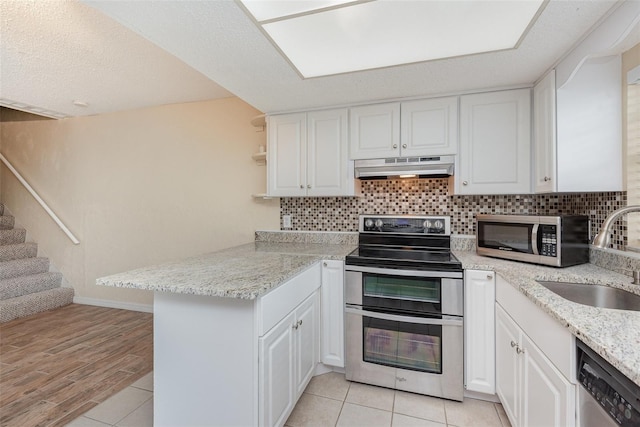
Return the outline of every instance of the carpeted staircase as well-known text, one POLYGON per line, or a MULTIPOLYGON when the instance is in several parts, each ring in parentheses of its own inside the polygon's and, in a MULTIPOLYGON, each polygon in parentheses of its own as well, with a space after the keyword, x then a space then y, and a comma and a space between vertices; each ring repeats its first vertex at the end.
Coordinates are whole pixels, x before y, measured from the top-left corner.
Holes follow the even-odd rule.
POLYGON ((63 276, 59 273, 50 271, 48 258, 37 257, 37 243, 25 243, 26 230, 14 228, 14 217, 4 214, 4 206, 0 203, 0 324, 18 318, 71 304, 73 300, 74 292, 72 288, 61 287, 63 276))

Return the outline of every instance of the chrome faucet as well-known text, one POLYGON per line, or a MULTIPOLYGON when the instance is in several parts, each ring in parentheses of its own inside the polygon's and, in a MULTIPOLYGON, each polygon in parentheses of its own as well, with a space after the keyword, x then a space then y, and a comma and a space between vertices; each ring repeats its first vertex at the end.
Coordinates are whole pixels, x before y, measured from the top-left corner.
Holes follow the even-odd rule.
POLYGON ((613 225, 618 218, 623 215, 632 212, 640 212, 640 205, 634 205, 618 209, 611 213, 605 220, 599 232, 596 236, 593 241, 593 246, 600 248, 607 248, 611 241, 611 234, 613 225))

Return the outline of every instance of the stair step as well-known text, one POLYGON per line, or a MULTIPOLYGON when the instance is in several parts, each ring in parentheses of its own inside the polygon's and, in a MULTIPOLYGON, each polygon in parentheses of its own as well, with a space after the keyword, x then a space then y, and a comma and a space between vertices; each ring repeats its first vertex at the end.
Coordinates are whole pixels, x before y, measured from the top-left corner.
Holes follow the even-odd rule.
POLYGON ((17 318, 28 316, 34 314, 68 305, 73 302, 74 290, 71 288, 56 288, 5 300, 0 301, 0 323, 4 323, 17 318))
POLYGON ((13 260, 25 258, 32 258, 37 256, 38 248, 37 244, 29 242, 30 243, 24 243, 5 245, 0 245, 0 262, 13 260))
POLYGON ((0 229, 14 229, 15 219, 13 216, 7 216, 3 215, 1 216, 0 217, 0 229))
POLYGON ((0 262, 0 280, 22 276, 48 272, 50 264, 49 259, 40 257, 36 258, 26 258, 0 262))
POLYGON ((4 245, 21 243, 25 243, 26 234, 26 230, 22 229, 0 230, 0 245, 4 245))
POLYGON ((23 276, 0 280, 0 300, 4 300, 52 289, 61 286, 62 274, 55 272, 44 272, 46 273, 41 273, 23 276))

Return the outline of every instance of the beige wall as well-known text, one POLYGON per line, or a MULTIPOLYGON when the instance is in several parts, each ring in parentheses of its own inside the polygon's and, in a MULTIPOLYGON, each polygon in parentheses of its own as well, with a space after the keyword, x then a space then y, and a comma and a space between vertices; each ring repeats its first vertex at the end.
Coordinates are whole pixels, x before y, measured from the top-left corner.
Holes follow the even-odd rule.
POLYGON ((266 183, 266 168, 256 164, 250 156, 265 142, 266 134, 251 126, 250 119, 260 113, 236 97, 213 101, 172 105, 104 115, 55 121, 3 122, 1 128, 0 149, 82 242, 74 246, 6 169, 2 168, 0 198, 74 288, 77 296, 135 304, 152 304, 151 292, 95 286, 95 278, 135 268, 177 259, 252 241, 254 229, 277 229, 279 225, 279 205, 277 200, 261 201, 252 199, 250 194, 264 192, 266 183))

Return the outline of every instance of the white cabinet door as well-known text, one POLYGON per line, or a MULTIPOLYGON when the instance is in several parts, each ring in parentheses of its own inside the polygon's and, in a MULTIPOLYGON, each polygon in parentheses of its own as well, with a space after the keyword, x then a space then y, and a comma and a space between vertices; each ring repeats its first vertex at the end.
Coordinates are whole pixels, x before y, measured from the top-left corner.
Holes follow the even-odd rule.
POLYGON ((323 262, 321 295, 322 295, 321 308, 321 362, 326 365, 334 366, 344 368, 344 262, 335 260, 327 260, 323 262))
POLYGON ((495 273, 491 271, 465 270, 464 282, 465 308, 464 316, 465 322, 465 382, 467 390, 494 395, 495 393, 495 273))
POLYGON ((386 103, 350 108, 350 159, 366 159, 392 157, 397 157, 400 152, 400 103, 386 103))
POLYGON ((599 57, 587 59, 574 73, 572 78, 557 88, 557 191, 563 192, 604 191, 620 191, 624 189, 622 170, 622 123, 621 58, 619 54, 608 57, 599 57))
POLYGON ((573 427, 575 423, 575 388, 553 365, 527 336, 523 334, 523 351, 520 356, 522 365, 522 401, 521 426, 573 427))
POLYGON ((283 426, 295 404, 297 398, 295 394, 295 349, 294 345, 295 333, 294 327, 296 323, 295 313, 291 313, 273 328, 259 340, 260 364, 260 403, 259 411, 260 425, 269 426, 283 426))
POLYGON ((520 342, 520 330, 516 324, 500 306, 496 303, 496 316, 495 314, 496 328, 496 392, 513 427, 520 426, 520 384, 520 371, 516 349, 520 342))
POLYGON ((268 195, 273 196, 306 196, 306 160, 307 156, 306 149, 306 113, 301 113, 268 117, 268 148, 267 152, 268 158, 268 195))
POLYGON ((401 156, 452 155, 457 153, 458 135, 458 97, 449 97, 405 102, 401 103, 401 156))
POLYGON ((353 174, 349 175, 347 121, 348 113, 347 109, 332 110, 312 112, 307 113, 308 136, 307 141, 307 196, 339 196, 348 194, 350 187, 352 192, 354 179, 353 174))
POLYGON ((530 140, 531 110, 529 89, 522 89, 461 96, 460 101, 460 137, 459 166, 455 178, 456 194, 525 194, 530 192, 530 140))
POLYGON ((555 70, 551 70, 533 89, 533 106, 534 110, 533 119, 533 131, 534 137, 533 141, 534 149, 534 189, 536 193, 547 193, 556 191, 556 93, 555 70))
POLYGON ((319 314, 319 293, 316 291, 296 309, 296 318, 294 326, 295 344, 295 363, 296 369, 295 382, 296 400, 302 394, 312 377, 317 363, 317 359, 319 339, 319 324, 318 320, 319 314))

